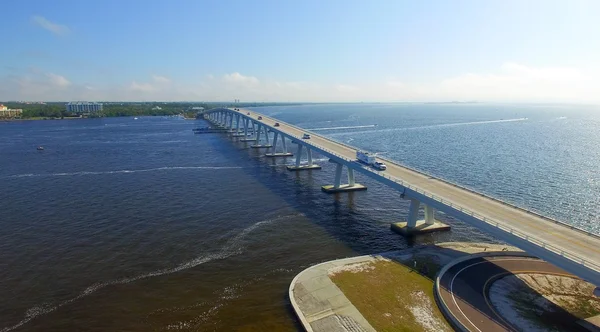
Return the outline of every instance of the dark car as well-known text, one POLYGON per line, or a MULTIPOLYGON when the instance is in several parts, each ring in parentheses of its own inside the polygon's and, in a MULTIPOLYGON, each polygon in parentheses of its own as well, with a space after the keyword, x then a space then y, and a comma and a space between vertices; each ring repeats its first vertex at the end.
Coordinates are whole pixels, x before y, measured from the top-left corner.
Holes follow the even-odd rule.
POLYGON ((274 124, 275 127, 279 127, 280 125, 278 122, 274 124))
POLYGON ((260 116, 259 115, 258 120, 262 120, 262 116, 260 116))

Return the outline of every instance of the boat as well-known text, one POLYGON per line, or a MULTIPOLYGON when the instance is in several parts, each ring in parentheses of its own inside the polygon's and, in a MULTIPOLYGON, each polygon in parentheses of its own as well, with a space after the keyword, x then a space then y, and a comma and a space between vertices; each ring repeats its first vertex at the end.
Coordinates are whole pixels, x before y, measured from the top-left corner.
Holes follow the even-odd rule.
POLYGON ((39 151, 44 150, 44 147, 43 146, 39 146, 38 145, 37 150, 41 150, 39 151))
POLYGON ((138 120, 138 118, 136 117, 134 117, 134 120, 138 120))

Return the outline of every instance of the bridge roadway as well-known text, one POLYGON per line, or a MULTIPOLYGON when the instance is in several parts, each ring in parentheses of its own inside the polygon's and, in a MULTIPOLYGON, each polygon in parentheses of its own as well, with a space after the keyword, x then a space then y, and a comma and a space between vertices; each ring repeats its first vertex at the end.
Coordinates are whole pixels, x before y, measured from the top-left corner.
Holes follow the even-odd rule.
POLYGON ((349 167, 398 189, 403 188, 405 196, 417 198, 423 202, 460 219, 507 242, 556 265, 600 287, 600 236, 570 226, 519 208, 406 167, 390 160, 377 158, 387 165, 387 170, 379 172, 355 162, 357 149, 298 127, 247 109, 234 110, 226 109, 269 127, 270 131, 277 131, 291 137, 310 148, 335 160, 341 159, 349 167), (307 140, 298 139, 305 133, 310 133, 311 138, 307 140), (273 126, 277 121, 281 125, 277 127, 273 126), (263 120, 257 120, 260 115, 263 120))

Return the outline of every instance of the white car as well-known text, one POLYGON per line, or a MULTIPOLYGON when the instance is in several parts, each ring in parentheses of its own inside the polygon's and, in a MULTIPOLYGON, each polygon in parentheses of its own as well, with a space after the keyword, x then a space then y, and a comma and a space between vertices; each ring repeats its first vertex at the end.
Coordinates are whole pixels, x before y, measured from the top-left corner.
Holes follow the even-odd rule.
POLYGON ((379 170, 386 170, 387 168, 385 164, 377 161, 374 164, 373 162, 373 167, 379 170))
POLYGON ((309 139, 312 137, 310 135, 305 133, 302 138, 303 139, 309 139))

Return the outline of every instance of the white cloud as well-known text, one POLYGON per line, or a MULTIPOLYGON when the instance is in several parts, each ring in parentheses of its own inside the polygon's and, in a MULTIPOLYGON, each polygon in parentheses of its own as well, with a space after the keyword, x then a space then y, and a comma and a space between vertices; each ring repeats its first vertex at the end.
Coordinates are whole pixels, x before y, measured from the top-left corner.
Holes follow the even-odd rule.
POLYGON ((481 100, 506 101, 596 101, 600 100, 600 72, 592 70, 586 70, 570 67, 532 67, 510 62, 502 65, 498 71, 484 74, 470 73, 443 80, 440 85, 440 93, 447 98, 481 100))
POLYGON ((162 83, 164 84, 169 83, 172 81, 168 78, 163 76, 156 75, 153 75, 152 77, 154 82, 158 83, 162 83))
POLYGON ((247 85, 257 85, 261 82, 255 77, 249 76, 244 76, 237 72, 232 73, 224 75, 223 80, 228 83, 233 83, 247 85))
POLYGON ((63 76, 52 73, 47 73, 45 74, 49 79, 51 84, 55 85, 54 86, 63 88, 68 86, 72 83, 63 76))
POLYGON ((358 87, 350 85, 338 84, 340 85, 335 86, 336 89, 341 92, 355 92, 361 90, 358 87))
POLYGON ((156 90, 156 87, 149 83, 138 83, 134 81, 129 84, 128 89, 135 92, 151 92, 156 90))
POLYGON ((59 24, 52 22, 41 16, 36 15, 31 18, 32 22, 45 29, 57 35, 63 35, 67 34, 71 31, 70 30, 67 26, 59 24))
POLYGON ((520 102, 600 102, 600 71, 587 68, 561 67, 534 67, 510 62, 499 66, 496 70, 485 73, 467 73, 428 83, 418 84, 396 79, 383 79, 379 82, 340 82, 333 84, 303 81, 280 81, 243 75, 239 71, 217 77, 210 75, 201 78, 190 77, 190 81, 177 81, 161 75, 151 75, 147 81, 135 81, 115 86, 102 86, 96 83, 92 89, 87 88, 87 84, 73 84, 65 77, 32 67, 27 74, 19 76, 15 73, 0 80, 0 100, 16 99, 31 100, 121 100, 125 101, 148 100, 175 101, 179 100, 218 101, 238 99, 245 101, 312 101, 317 102, 344 101, 349 102, 366 101, 441 101, 464 100, 520 102))

